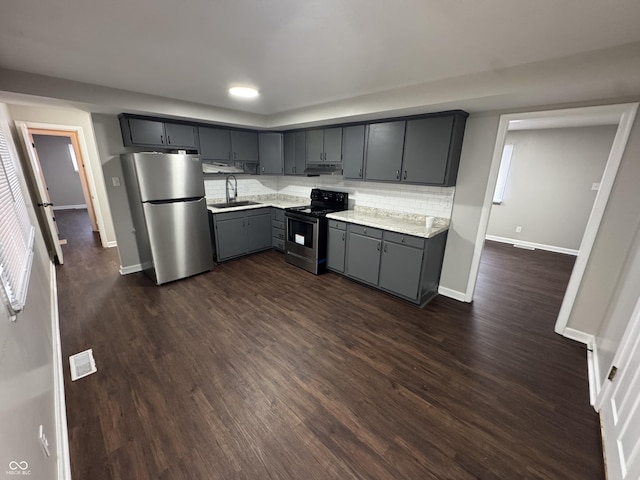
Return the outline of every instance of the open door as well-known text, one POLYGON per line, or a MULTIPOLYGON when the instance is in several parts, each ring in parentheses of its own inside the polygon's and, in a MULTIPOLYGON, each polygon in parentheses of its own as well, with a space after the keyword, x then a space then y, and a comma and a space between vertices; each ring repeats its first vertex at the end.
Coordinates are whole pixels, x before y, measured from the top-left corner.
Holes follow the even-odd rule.
POLYGON ((43 232, 53 246, 55 251, 55 255, 59 263, 63 264, 63 254, 54 215, 53 205, 50 201, 43 173, 37 155, 33 146, 32 139, 26 124, 18 124, 17 126, 26 152, 28 157, 36 186, 37 207, 42 210, 46 221, 46 227, 43 232))
POLYGON ((637 480, 640 476, 640 299, 639 299, 630 320, 621 345, 614 359, 607 390, 603 392, 603 399, 600 410, 605 451, 607 476, 609 480, 637 480))

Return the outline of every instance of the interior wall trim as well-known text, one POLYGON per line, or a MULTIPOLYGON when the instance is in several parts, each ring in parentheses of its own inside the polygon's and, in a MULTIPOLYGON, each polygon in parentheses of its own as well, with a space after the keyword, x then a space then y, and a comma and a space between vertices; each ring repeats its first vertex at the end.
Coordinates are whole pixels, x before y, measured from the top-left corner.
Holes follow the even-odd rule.
POLYGON ((438 293, 446 297, 454 299, 463 302, 471 303, 466 297, 465 292, 460 292, 455 290, 440 286, 438 289, 438 293))
POLYGON ((135 265, 124 266, 126 267, 121 266, 119 271, 121 275, 127 275, 133 273, 139 272, 143 270, 141 264, 133 264, 135 265))
POLYGON ((54 395, 54 409, 56 429, 57 465, 57 480, 71 480, 71 474, 69 444, 66 411, 66 405, 64 389, 64 373, 62 359, 60 332, 56 272, 54 262, 49 262, 51 283, 50 289, 51 301, 51 313, 53 345, 54 395))
POLYGON ((579 251, 577 250, 556 246, 525 241, 504 237, 495 236, 491 235, 486 235, 485 239, 489 240, 509 244, 521 246, 558 253, 571 255, 576 256, 578 255, 579 251))

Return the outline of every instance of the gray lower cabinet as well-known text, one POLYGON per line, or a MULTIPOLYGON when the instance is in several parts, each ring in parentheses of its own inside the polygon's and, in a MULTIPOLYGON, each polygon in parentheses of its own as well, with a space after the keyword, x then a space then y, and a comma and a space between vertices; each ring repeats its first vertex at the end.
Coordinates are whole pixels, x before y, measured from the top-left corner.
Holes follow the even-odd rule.
MULTIPOLYGON (((351 278, 375 287, 419 305, 424 305, 437 295, 447 233, 445 232, 428 239, 352 224, 347 224, 345 267, 344 274, 351 278)), ((329 250, 335 242, 336 256, 338 255, 339 237, 339 230, 330 226, 328 236, 329 250)), ((340 273, 339 268, 331 269, 340 273)))
POLYGON ((342 150, 343 168, 343 178, 350 179, 362 180, 364 177, 364 156, 365 134, 365 125, 356 125, 343 128, 342 150))
POLYGON ((399 181, 401 173, 405 129, 406 121, 395 121, 391 122, 375 123, 368 126, 368 130, 366 164, 366 180, 373 181, 399 181))
POLYGON ((284 175, 303 175, 306 167, 305 159, 306 137, 304 131, 300 131, 296 132, 290 132, 284 133, 284 175))
POLYGON ((328 227, 327 250, 327 268, 340 273, 344 273, 345 267, 346 243, 346 223, 333 220, 328 220, 328 227))
POLYGON ((260 160, 259 173, 265 175, 282 175, 284 171, 283 138, 283 133, 272 133, 268 132, 259 134, 259 154, 260 160))
POLYGON ((382 238, 382 230, 351 224, 348 227, 348 247, 346 261, 346 273, 348 276, 373 285, 378 284, 382 238))
POLYGON ((251 253, 271 248, 272 244, 271 238, 271 215, 270 208, 261 208, 214 214, 213 218, 215 242, 215 260, 219 262, 251 253))
POLYGON ((271 217, 272 247, 280 252, 284 252, 285 232, 285 219, 284 210, 276 207, 272 207, 271 212, 271 217))

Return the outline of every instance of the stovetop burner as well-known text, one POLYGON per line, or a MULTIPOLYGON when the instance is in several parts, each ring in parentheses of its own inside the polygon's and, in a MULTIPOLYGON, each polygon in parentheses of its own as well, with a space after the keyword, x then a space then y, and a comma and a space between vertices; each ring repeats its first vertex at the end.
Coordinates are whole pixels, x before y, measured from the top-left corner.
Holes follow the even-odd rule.
POLYGON ((306 206, 289 208, 286 210, 306 215, 317 217, 323 217, 327 214, 348 209, 348 193, 317 189, 313 188, 311 192, 311 204, 306 206))

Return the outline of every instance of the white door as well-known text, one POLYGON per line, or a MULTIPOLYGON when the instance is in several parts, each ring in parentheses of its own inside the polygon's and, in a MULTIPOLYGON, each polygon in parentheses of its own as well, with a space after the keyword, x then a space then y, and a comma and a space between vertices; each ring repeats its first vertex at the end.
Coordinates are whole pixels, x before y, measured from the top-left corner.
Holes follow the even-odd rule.
POLYGON ((53 205, 50 200, 44 176, 36 153, 33 147, 32 139, 27 127, 23 122, 16 122, 17 126, 31 165, 34 176, 34 180, 37 186, 36 197, 37 195, 37 208, 43 211, 46 219, 47 231, 42 234, 48 235, 54 245, 55 253, 59 263, 63 264, 63 255, 54 216, 53 205))
POLYGON ((624 335, 622 344, 614 358, 613 365, 617 367, 616 374, 610 382, 604 395, 600 413, 602 423, 608 480, 640 480, 640 300, 639 298, 624 335))

